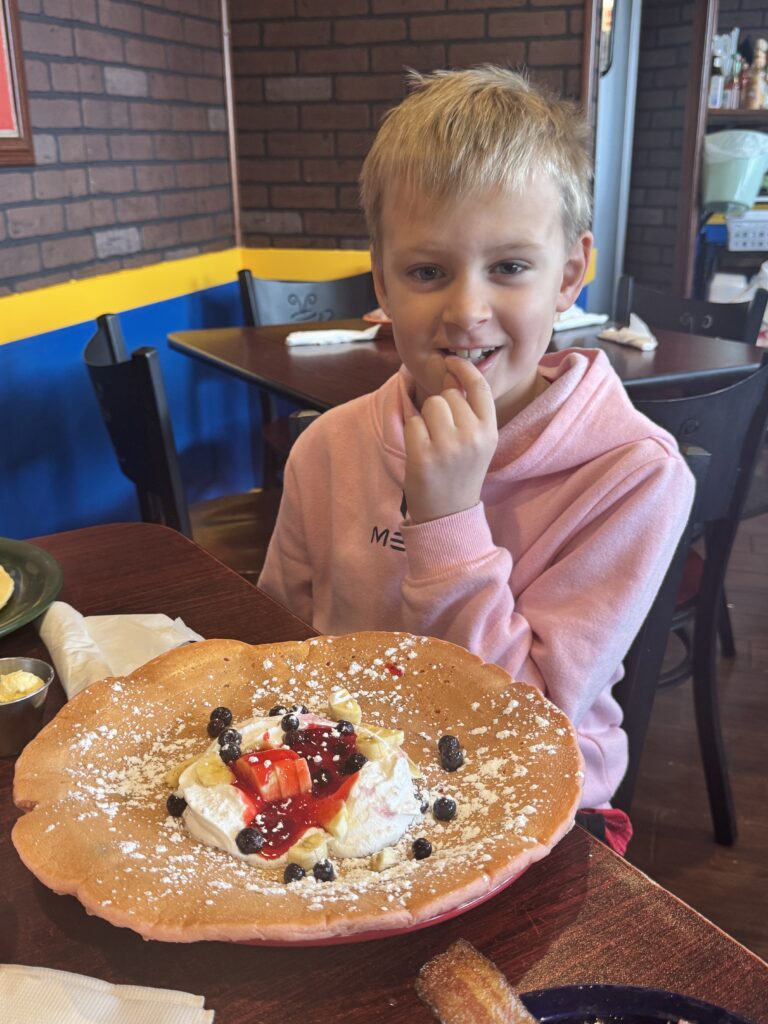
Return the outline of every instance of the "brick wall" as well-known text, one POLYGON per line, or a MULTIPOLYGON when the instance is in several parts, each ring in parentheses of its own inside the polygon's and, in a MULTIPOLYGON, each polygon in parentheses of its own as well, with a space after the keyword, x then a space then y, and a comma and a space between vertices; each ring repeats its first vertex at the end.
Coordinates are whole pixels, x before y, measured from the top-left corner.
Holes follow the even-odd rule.
POLYGON ((232 0, 233 61, 244 239, 246 244, 268 246, 362 247, 368 243, 364 222, 358 207, 357 176, 382 114, 405 95, 403 67, 407 65, 422 71, 492 62, 510 65, 528 64, 535 77, 576 98, 580 89, 584 5, 582 0, 264 0, 232 0))
POLYGON ((118 2, 111 0, 18 0, 36 161, 35 167, 0 168, 0 294, 230 246, 234 243, 228 164, 219 0, 170 0, 118 2))
POLYGON ((693 14, 693 1, 673 2, 669 0, 645 0, 642 13, 633 156, 625 261, 625 272, 646 284, 667 290, 673 277, 685 114, 690 66, 693 14))
POLYGON ((748 35, 753 44, 760 37, 766 38, 766 31, 768 31, 768 3, 764 0, 720 0, 717 32, 721 34, 728 32, 735 27, 740 27, 740 41, 748 35))

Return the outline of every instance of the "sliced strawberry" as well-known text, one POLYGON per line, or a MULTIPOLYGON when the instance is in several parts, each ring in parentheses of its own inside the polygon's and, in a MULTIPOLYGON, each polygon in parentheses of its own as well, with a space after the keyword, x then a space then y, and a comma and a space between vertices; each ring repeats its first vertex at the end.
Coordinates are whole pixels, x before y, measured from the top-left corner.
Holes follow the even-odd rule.
POLYGON ((312 782, 307 763, 302 757, 295 760, 284 760, 274 766, 274 772, 279 782, 280 798, 285 799, 303 793, 311 792, 312 782))

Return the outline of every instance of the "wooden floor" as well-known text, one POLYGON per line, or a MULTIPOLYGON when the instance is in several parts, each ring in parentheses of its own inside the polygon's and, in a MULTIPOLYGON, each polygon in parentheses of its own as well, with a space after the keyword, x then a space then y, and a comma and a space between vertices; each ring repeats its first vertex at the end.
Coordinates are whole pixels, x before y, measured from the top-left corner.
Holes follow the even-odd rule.
POLYGON ((727 588, 737 649, 735 660, 720 660, 719 675, 722 717, 740 833, 734 847, 721 847, 713 841, 707 800, 694 727, 690 684, 659 692, 656 699, 632 813, 635 836, 627 853, 630 861, 756 953, 768 961, 768 514, 742 522, 730 564, 727 588))

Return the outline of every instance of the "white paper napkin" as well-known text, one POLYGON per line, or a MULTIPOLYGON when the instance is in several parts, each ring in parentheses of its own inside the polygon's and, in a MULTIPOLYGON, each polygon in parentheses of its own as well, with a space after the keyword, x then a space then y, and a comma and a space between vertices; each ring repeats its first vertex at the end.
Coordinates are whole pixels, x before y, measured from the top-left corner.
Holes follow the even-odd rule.
POLYGON ((310 345, 325 345, 359 341, 369 341, 374 339, 380 328, 381 324, 376 324, 365 330, 339 329, 296 331, 289 333, 284 341, 287 346, 310 345))
POLYGON ((644 321, 634 313, 630 313, 629 326, 620 328, 606 328, 597 336, 601 339, 608 340, 643 350, 654 350, 658 345, 658 341, 644 321))
POLYGON ((203 639, 179 618, 173 620, 165 614, 147 614, 84 616, 67 603, 56 601, 36 623, 39 633, 49 651, 68 698, 72 697, 92 683, 108 676, 124 676, 155 657, 182 644, 203 639))
POLYGON ((204 997, 172 990, 130 985, 116 985, 94 978, 58 970, 20 965, 0 964, 0 1014, 3 1024, 131 1024, 211 1024, 215 1012, 204 1009, 204 997))
POLYGON ((554 332, 576 329, 583 327, 601 324, 605 323, 609 318, 607 314, 589 313, 574 303, 566 310, 556 314, 553 328, 554 332))

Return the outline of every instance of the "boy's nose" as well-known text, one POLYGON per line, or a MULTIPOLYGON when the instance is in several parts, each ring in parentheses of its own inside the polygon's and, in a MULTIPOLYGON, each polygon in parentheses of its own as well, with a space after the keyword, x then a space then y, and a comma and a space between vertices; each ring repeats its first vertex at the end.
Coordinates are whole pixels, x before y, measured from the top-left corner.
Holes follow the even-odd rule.
POLYGON ((491 307, 483 293, 482 287, 463 281, 454 283, 453 287, 448 292, 443 310, 443 319, 445 324, 465 331, 475 328, 491 318, 491 307))

